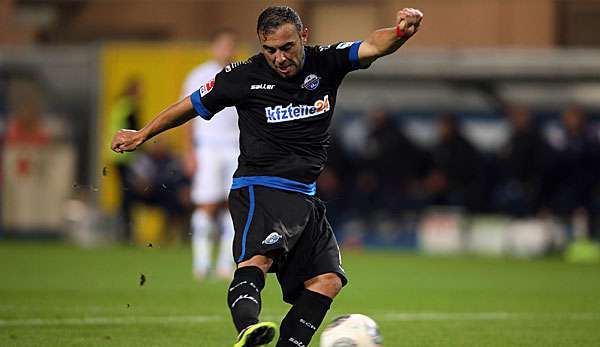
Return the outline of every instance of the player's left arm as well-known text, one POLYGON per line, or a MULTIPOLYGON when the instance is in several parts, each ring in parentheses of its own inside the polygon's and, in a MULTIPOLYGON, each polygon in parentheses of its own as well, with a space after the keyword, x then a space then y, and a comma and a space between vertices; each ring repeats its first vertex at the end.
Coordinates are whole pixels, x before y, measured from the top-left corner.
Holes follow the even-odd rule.
POLYGON ((380 57, 391 54, 397 50, 418 31, 423 17, 423 13, 417 9, 409 8, 401 9, 397 14, 396 23, 395 27, 379 29, 369 35, 361 44, 358 50, 358 59, 361 66, 367 66, 380 57))
POLYGON ((190 97, 187 97, 182 100, 170 106, 161 112, 140 130, 128 129, 121 129, 114 135, 111 144, 111 149, 118 153, 128 152, 133 151, 146 141, 155 136, 167 130, 178 126, 197 116, 196 110, 194 108, 190 97))

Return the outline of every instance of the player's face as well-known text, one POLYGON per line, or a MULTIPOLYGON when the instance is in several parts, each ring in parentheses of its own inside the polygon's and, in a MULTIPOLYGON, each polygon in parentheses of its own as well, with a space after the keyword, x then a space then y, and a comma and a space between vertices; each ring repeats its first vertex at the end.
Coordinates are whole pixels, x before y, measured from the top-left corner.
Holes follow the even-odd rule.
POLYGON ((300 33, 293 24, 285 23, 272 32, 265 34, 259 34, 259 38, 263 54, 271 67, 280 75, 285 78, 289 78, 295 76, 302 68, 304 60, 304 45, 308 37, 308 31, 306 28, 300 33))

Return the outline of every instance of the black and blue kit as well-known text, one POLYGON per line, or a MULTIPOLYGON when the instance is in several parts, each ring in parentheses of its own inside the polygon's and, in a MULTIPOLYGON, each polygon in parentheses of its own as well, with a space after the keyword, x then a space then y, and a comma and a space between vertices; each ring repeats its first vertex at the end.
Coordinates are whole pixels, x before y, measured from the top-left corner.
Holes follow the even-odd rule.
POLYGON ((326 218, 324 204, 315 197, 317 178, 325 166, 329 139, 328 131, 335 106, 337 90, 348 72, 359 69, 358 51, 361 41, 339 43, 327 46, 306 46, 303 68, 295 77, 283 78, 272 69, 261 53, 245 61, 229 65, 190 96, 194 107, 199 116, 207 120, 225 107, 235 106, 239 116, 240 140, 240 154, 229 198, 229 205, 235 227, 233 251, 235 261, 239 263, 256 255, 270 255, 275 261, 271 271, 277 273, 285 301, 292 303, 303 288, 303 282, 320 274, 331 272, 337 273, 346 285, 347 280, 343 269, 336 239, 326 218))

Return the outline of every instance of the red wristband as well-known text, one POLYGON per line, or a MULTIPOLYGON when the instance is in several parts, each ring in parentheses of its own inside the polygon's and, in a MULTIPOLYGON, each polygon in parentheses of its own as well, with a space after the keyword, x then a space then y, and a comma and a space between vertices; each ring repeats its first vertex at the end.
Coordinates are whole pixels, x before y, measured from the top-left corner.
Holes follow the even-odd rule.
POLYGON ((396 33, 397 37, 401 38, 404 37, 405 33, 404 31, 400 29, 400 24, 397 24, 396 29, 396 33))

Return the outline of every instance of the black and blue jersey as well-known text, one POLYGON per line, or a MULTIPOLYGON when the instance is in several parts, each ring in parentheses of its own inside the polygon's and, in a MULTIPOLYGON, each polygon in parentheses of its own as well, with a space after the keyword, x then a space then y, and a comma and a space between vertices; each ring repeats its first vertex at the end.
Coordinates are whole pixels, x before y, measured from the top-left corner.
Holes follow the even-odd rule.
POLYGON ((239 116, 240 140, 240 154, 233 184, 233 189, 255 184, 279 189, 297 191, 314 196, 316 188, 315 181, 325 166, 329 141, 329 128, 340 84, 348 72, 359 69, 358 51, 361 41, 339 43, 326 46, 306 46, 304 66, 296 76, 284 79, 272 69, 262 54, 258 54, 245 61, 232 64, 226 67, 212 80, 203 85, 190 96, 197 114, 207 120, 225 107, 235 106, 239 116))

